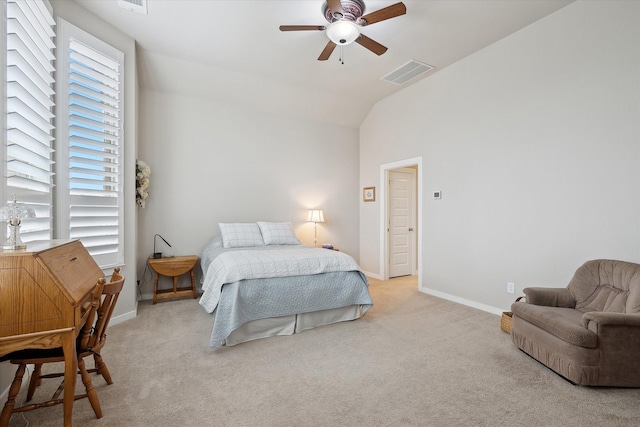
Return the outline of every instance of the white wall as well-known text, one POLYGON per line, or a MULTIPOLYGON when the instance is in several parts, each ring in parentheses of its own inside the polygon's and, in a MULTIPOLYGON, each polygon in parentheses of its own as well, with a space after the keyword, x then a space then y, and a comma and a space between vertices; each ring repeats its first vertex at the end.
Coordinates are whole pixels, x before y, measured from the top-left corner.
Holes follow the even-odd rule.
MULTIPOLYGON (((152 274, 144 270, 147 257, 153 253, 153 235, 159 233, 172 245, 170 249, 158 238, 158 249, 169 255, 199 255, 207 242, 219 233, 218 222, 292 221, 299 238, 306 244, 313 245, 313 225, 305 222, 307 209, 320 208, 324 210, 326 222, 318 225, 318 243, 330 242, 357 258, 358 246, 358 129, 325 124, 300 119, 296 120, 218 101, 209 96, 199 97, 142 89, 140 93, 140 143, 139 158, 149 164, 152 169, 150 195, 145 208, 138 210, 140 246, 138 258, 142 292, 146 299, 152 292, 152 274)), ((210 69, 210 75, 215 76, 216 69, 210 69)))
MULTIPOLYGON (((423 155, 423 284, 423 290, 501 310, 509 307, 515 296, 506 293, 506 282, 515 281, 517 295, 527 286, 565 286, 577 267, 587 259, 612 258, 640 263, 640 2, 610 1, 578 1, 465 59, 376 104, 360 128, 360 184, 365 187, 379 182, 379 165, 423 155), (441 201, 429 197, 435 189, 444 192, 441 201)), ((379 272, 379 205, 360 203, 360 262, 365 271, 379 272)))

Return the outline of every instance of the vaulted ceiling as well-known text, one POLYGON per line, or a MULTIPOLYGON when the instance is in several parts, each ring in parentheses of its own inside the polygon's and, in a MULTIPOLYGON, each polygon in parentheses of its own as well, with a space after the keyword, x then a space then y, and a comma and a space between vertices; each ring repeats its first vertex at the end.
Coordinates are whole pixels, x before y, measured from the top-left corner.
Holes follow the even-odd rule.
MULTIPOLYGON (((140 84, 144 88, 194 95, 212 96, 229 103, 254 103, 257 109, 278 111, 287 110, 294 115, 356 128, 376 102, 438 71, 571 3, 574 0, 439 0, 403 1, 407 9, 407 14, 364 27, 362 33, 387 47, 387 52, 379 56, 355 43, 344 47, 342 64, 338 47, 327 61, 316 60, 328 41, 324 31, 281 32, 279 25, 327 25, 322 13, 323 0, 247 1, 193 0, 147 0, 147 15, 119 8, 118 0, 73 0, 137 41, 140 84), (433 70, 401 86, 386 82, 380 78, 413 59, 432 65, 433 70)), ((397 1, 365 1, 367 14, 391 5, 397 1)))

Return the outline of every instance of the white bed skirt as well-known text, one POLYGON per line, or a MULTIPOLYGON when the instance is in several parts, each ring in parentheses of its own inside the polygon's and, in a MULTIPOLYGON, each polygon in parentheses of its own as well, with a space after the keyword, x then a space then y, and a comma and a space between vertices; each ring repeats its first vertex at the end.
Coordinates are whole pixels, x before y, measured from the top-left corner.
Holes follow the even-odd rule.
POLYGON ((292 335, 299 332, 328 324, 358 319, 361 315, 361 305, 351 305, 345 307, 286 316, 256 320, 248 322, 233 331, 224 341, 223 345, 230 346, 257 339, 269 337, 277 335, 292 335))

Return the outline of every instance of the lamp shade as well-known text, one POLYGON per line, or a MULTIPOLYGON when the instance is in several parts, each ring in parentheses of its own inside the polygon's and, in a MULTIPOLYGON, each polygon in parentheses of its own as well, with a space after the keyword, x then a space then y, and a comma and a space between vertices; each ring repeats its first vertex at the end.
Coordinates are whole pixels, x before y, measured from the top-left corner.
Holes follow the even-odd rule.
POLYGON ((323 210, 313 209, 309 210, 308 209, 307 221, 316 223, 320 222, 324 222, 323 210))
POLYGON ((29 206, 16 202, 15 194, 13 200, 13 201, 4 206, 0 210, 0 221, 8 221, 12 225, 20 224, 22 219, 31 218, 35 218, 35 213, 34 209, 29 206))
POLYGON ((355 41, 360 35, 360 29, 358 25, 351 21, 345 20, 337 21, 332 23, 327 27, 326 32, 327 37, 333 42, 338 45, 347 45, 355 41))

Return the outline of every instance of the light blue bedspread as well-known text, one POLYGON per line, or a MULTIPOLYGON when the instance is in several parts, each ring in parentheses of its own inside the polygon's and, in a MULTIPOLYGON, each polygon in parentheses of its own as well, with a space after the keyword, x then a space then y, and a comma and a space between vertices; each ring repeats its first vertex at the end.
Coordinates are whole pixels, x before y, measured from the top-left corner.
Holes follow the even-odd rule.
MULTIPOLYGON (((343 254, 338 255, 339 263, 346 266, 347 271, 334 271, 333 267, 327 268, 326 265, 338 265, 333 261, 326 263, 326 258, 335 259, 329 250, 302 247, 305 254, 319 254, 319 267, 312 265, 312 270, 318 268, 322 270, 316 274, 290 274, 286 277, 268 277, 264 278, 242 277, 246 274, 229 273, 226 268, 216 267, 215 259, 221 254, 230 252, 220 248, 205 248, 201 258, 204 275, 203 282, 204 293, 199 303, 206 309, 213 308, 214 323, 210 343, 212 347, 222 343, 231 332, 248 321, 343 307, 351 305, 362 305, 363 315, 374 305, 369 293, 367 279, 350 256, 343 254), (231 282, 223 281, 218 292, 207 294, 207 290, 211 291, 221 279, 206 275, 221 270, 225 276, 234 278, 231 282), (215 301, 215 305, 211 308, 211 301, 215 301)), ((274 252, 265 256, 264 252, 255 259, 260 261, 249 262, 245 265, 256 265, 273 260, 276 264, 281 262, 281 257, 274 252)), ((278 251, 275 247, 264 248, 243 252, 239 259, 244 259, 251 252, 278 251)), ((273 265, 267 265, 267 271, 276 271, 273 265)), ((290 253, 290 247, 284 253, 290 253)))

